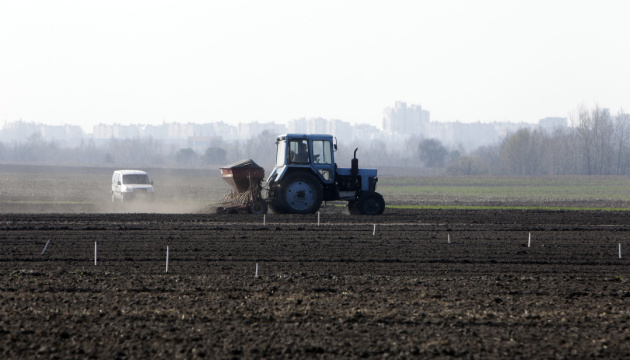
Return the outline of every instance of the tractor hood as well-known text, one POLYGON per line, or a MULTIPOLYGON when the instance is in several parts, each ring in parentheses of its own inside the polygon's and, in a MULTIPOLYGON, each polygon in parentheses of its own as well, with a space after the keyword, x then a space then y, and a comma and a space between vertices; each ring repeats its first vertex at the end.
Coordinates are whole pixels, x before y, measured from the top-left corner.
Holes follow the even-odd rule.
MULTIPOLYGON (((361 177, 361 189, 370 189, 370 178, 377 180, 377 169, 358 169, 358 173, 357 175, 361 177)), ((352 176, 351 168, 338 168, 337 173, 342 176, 352 176)))

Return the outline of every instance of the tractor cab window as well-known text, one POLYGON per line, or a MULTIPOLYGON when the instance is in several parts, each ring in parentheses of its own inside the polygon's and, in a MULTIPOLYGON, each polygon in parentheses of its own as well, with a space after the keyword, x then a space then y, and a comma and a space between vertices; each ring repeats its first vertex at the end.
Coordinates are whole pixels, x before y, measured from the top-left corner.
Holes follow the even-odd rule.
POLYGON ((315 164, 321 164, 330 165, 332 162, 331 150, 331 146, 330 141, 324 140, 314 140, 313 143, 313 160, 315 164))
POLYGON ((284 166, 285 164, 286 144, 285 140, 282 140, 278 139, 277 146, 276 162, 276 166, 284 166))
POLYGON ((289 145, 289 163, 294 164, 310 164, 310 159, 308 145, 308 140, 304 139, 293 139, 295 140, 290 140, 289 145))

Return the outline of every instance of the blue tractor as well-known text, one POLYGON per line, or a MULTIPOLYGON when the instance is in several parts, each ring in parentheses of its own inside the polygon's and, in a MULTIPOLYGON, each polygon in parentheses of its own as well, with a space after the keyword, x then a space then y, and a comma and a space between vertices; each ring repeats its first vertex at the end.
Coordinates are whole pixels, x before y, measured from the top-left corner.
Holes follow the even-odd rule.
POLYGON ((317 211, 323 201, 347 201, 350 214, 379 215, 383 213, 385 206, 383 196, 375 191, 378 179, 376 169, 360 169, 355 149, 350 168, 339 168, 335 162, 334 153, 337 148, 336 140, 332 135, 318 134, 285 134, 277 137, 277 150, 275 167, 267 179, 268 190, 265 202, 277 213, 304 214, 311 214, 317 211))

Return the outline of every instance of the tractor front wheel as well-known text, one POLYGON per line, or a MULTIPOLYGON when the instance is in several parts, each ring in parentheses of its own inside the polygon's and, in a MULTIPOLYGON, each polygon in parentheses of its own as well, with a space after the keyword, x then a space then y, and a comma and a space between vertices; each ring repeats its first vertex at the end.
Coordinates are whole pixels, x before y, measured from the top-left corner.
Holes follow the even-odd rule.
POLYGON ((323 197, 323 192, 321 184, 312 174, 306 173, 294 173, 289 175, 283 180, 277 193, 277 199, 278 207, 284 212, 294 214, 311 214, 316 212, 320 207, 323 197))
POLYGON ((376 192, 365 192, 360 195, 357 203, 357 207, 360 213, 364 215, 381 215, 383 212, 385 207, 385 203, 382 195, 376 192))

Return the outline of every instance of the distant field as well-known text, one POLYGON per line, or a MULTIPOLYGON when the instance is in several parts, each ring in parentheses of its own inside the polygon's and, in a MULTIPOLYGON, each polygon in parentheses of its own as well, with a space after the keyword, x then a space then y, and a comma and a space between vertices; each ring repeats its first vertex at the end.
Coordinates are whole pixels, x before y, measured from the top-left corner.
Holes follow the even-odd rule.
POLYGON ((543 177, 509 177, 487 176, 466 177, 462 176, 446 176, 402 177, 388 176, 379 178, 378 189, 392 205, 401 205, 405 207, 511 207, 544 208, 601 208, 630 209, 630 178, 619 176, 565 176, 543 177))
MULTIPOLYGON (((403 208, 464 208, 469 209, 486 208, 571 209, 603 209, 630 210, 630 177, 614 176, 575 176, 529 177, 404 175, 392 177, 391 172, 382 172, 376 189, 384 195, 387 206, 403 208)), ((0 165, 0 204, 2 212, 29 211, 54 212, 111 212, 110 183, 114 168, 17 165, 0 165), (36 205, 42 205, 38 211, 36 205)), ((222 179, 218 167, 209 167, 204 169, 181 169, 145 168, 155 182, 156 202, 151 208, 137 210, 153 212, 193 212, 218 202, 231 189, 222 179)))

